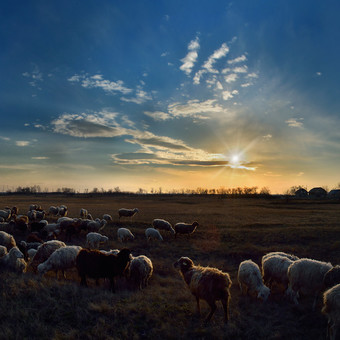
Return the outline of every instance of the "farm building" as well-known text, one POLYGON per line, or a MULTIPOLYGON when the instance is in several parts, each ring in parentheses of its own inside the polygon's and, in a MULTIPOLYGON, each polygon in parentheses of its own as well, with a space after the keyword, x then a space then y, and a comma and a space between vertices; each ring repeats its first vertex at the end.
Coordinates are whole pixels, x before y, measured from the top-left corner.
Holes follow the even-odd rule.
POLYGON ((328 196, 329 198, 340 199, 340 189, 335 189, 331 190, 328 194, 328 196))
POLYGON ((295 193, 295 196, 300 198, 304 198, 308 197, 308 193, 306 189, 302 188, 298 189, 295 193))
POLYGON ((314 198, 325 198, 327 195, 327 191, 321 187, 317 187, 312 189, 309 191, 309 197, 314 198))

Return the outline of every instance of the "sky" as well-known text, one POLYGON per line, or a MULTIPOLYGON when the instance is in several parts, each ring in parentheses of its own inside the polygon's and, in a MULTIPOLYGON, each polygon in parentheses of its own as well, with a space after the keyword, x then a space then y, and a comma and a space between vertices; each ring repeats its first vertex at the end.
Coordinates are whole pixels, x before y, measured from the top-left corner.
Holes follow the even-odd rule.
POLYGON ((273 193, 282 193, 293 186, 337 188, 340 182, 340 84, 340 23, 338 16, 340 5, 339 1, 245 0, 232 1, 172 0, 101 0, 15 1, 5 0, 0 2, 0 113, 2 120, 0 135, 0 191, 35 185, 51 190, 63 187, 71 187, 78 191, 95 188, 109 189, 118 187, 122 190, 172 190, 206 188, 266 187, 273 193))

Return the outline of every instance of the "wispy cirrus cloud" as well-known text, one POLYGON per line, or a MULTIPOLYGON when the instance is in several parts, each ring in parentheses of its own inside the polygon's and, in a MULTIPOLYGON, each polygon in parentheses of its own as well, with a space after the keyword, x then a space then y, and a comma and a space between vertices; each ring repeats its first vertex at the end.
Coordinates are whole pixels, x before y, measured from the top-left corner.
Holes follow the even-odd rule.
POLYGON ((180 66, 180 70, 184 71, 188 76, 191 72, 198 57, 198 51, 200 47, 199 40, 197 36, 194 40, 190 41, 189 45, 188 46, 188 51, 189 51, 186 56, 182 59, 181 58, 182 65, 180 66))
POLYGON ((32 72, 26 72, 22 73, 22 76, 29 79, 29 85, 38 89, 41 90, 40 86, 39 86, 42 81, 43 83, 43 75, 40 71, 37 65, 34 65, 33 70, 32 72))
POLYGON ((299 128, 303 128, 303 118, 292 118, 290 119, 289 119, 285 121, 288 125, 288 126, 293 127, 299 128))
POLYGON ((152 118, 156 121, 164 121, 172 118, 172 116, 167 113, 160 111, 153 111, 155 112, 148 111, 144 111, 144 114, 152 118))

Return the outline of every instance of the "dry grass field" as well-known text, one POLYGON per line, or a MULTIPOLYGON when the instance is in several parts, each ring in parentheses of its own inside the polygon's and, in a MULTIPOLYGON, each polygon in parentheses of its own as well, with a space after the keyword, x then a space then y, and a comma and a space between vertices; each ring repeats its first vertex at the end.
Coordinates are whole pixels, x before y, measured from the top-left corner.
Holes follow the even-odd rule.
MULTIPOLYGON (((86 208, 95 218, 107 213, 113 216, 114 221, 106 226, 102 233, 111 239, 105 249, 123 247, 117 240, 116 229, 121 226, 129 227, 136 237, 134 241, 126 244, 135 255, 145 254, 153 261, 154 273, 147 288, 142 291, 131 291, 126 285, 124 279, 117 279, 117 293, 110 293, 103 279, 99 287, 91 280, 88 288, 80 287, 76 269, 67 272, 67 279, 56 280, 54 275, 46 274, 43 278, 30 272, 21 275, 5 272, 0 272, 0 339, 253 339, 325 339, 327 322, 325 316, 320 313, 322 302, 320 297, 316 310, 312 311, 312 298, 302 297, 298 306, 284 299, 281 287, 275 286, 268 301, 264 303, 250 296, 241 296, 236 276, 239 263, 246 259, 251 259, 260 265, 262 255, 270 251, 285 251, 301 257, 307 257, 330 262, 334 265, 340 263, 340 201, 286 200, 279 198, 222 198, 215 196, 148 195, 144 196, 83 196, 42 195, 32 196, 0 196, 0 208, 17 205, 20 213, 25 213, 31 203, 40 204, 45 210, 51 205, 68 205, 68 216, 79 217, 79 208, 86 208), (230 311, 230 321, 226 326, 223 321, 223 310, 220 304, 210 323, 205 327, 203 319, 210 309, 203 300, 201 306, 203 317, 196 315, 196 302, 172 264, 181 256, 188 256, 197 264, 213 266, 230 273, 232 281, 230 311), (199 221, 199 228, 189 237, 180 235, 176 240, 162 231, 164 242, 147 244, 144 232, 154 218, 163 218, 174 224, 181 221, 188 222, 199 221), (123 219, 119 223, 117 210, 122 207, 131 208, 137 207, 140 212, 132 219, 123 219)), ((71 244, 85 245, 85 234, 73 238, 71 244)), ((16 234, 17 239, 24 239, 25 235, 16 234)))

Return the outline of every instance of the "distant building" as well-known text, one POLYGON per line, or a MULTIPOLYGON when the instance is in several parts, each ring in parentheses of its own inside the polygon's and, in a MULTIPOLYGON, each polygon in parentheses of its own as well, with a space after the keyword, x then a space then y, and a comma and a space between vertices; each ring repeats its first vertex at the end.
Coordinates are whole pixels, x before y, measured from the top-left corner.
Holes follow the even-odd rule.
POLYGON ((298 189, 295 193, 295 196, 300 198, 304 198, 308 197, 308 193, 307 190, 306 190, 302 188, 298 189))
POLYGON ((331 190, 328 194, 328 196, 329 198, 340 199, 340 189, 335 189, 331 190))
POLYGON ((325 198, 327 195, 327 191, 324 189, 320 187, 318 187, 311 189, 309 192, 309 197, 314 198, 325 198))

